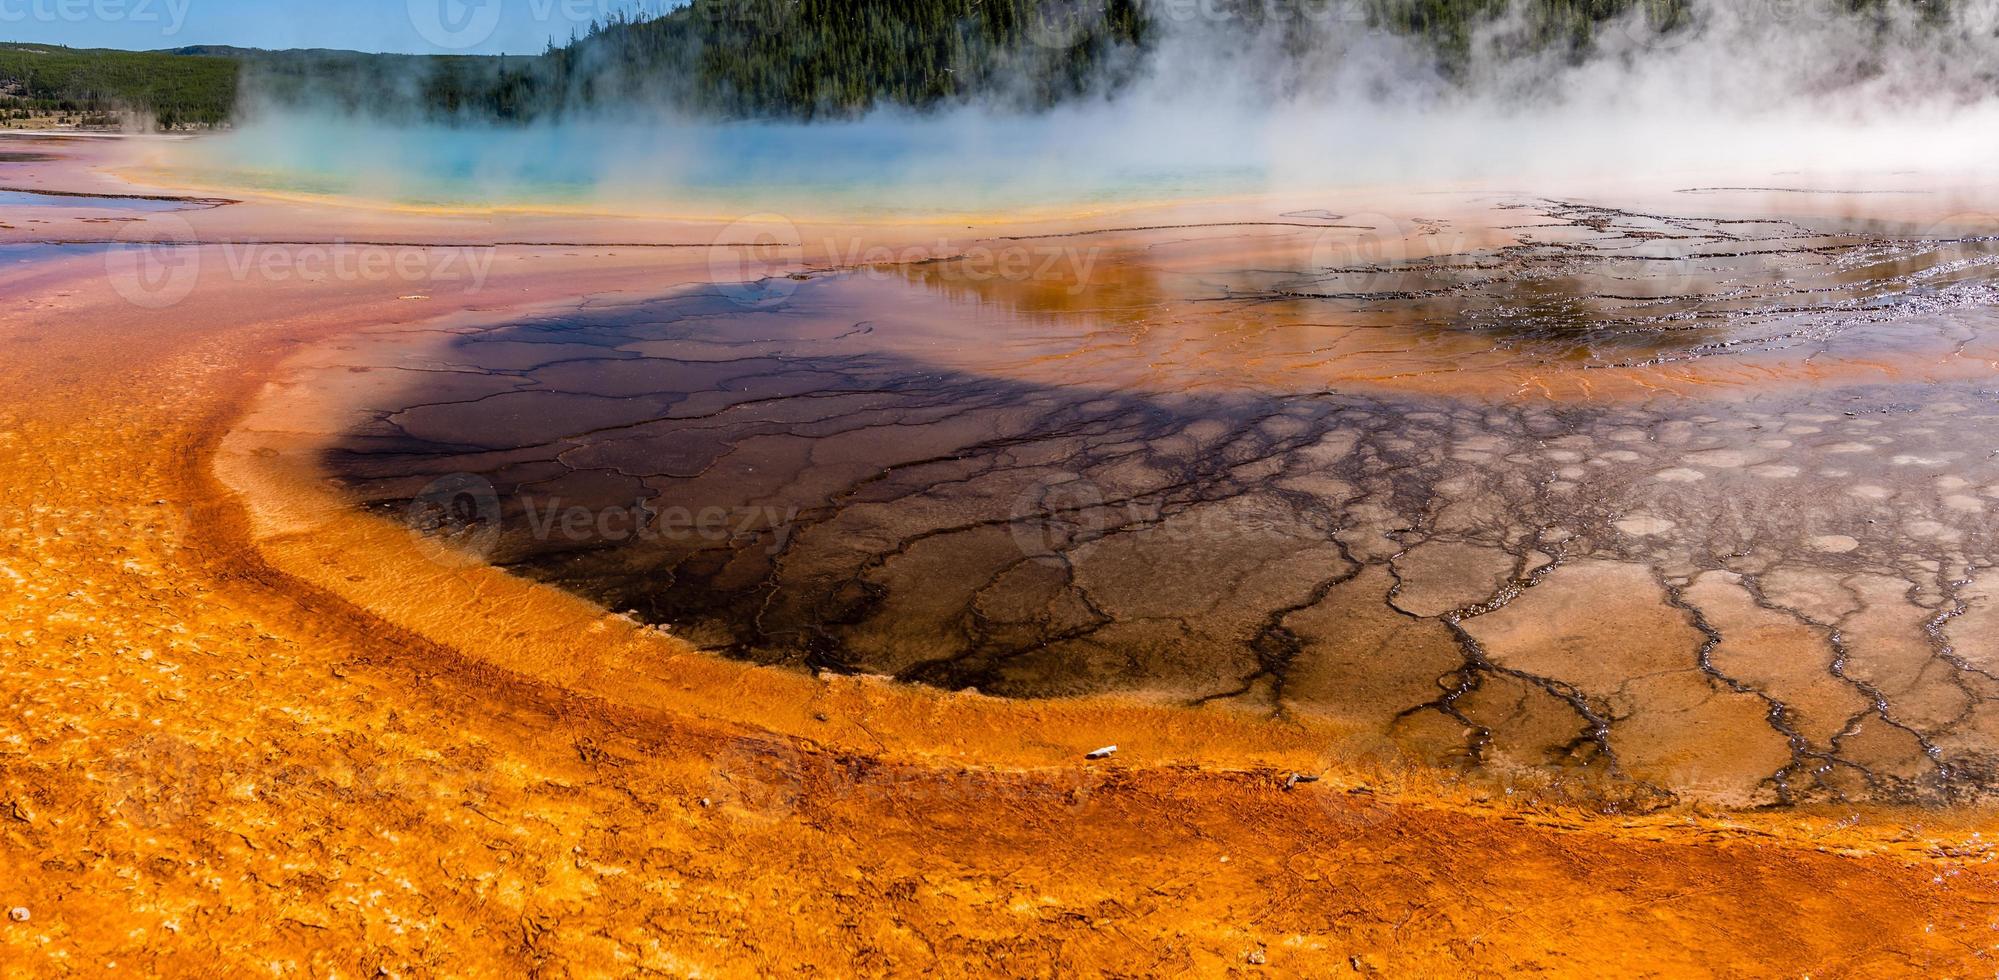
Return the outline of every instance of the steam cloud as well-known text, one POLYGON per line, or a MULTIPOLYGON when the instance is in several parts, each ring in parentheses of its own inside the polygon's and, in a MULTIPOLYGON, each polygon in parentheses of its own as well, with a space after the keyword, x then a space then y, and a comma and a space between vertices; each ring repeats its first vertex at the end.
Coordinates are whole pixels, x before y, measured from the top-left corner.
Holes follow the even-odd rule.
POLYGON ((1423 40, 1371 29, 1335 0, 1288 5, 1253 29, 1205 0, 1152 0, 1159 36, 1131 84, 1035 114, 979 103, 928 113, 884 109, 854 123, 699 122, 657 106, 602 109, 526 126, 387 123, 326 110, 257 110, 235 135, 194 144, 182 166, 262 172, 362 195, 495 204, 554 198, 578 203, 735 213, 757 204, 871 212, 999 209, 1123 196, 1161 197, 1396 183, 1664 174, 1839 175, 1915 170, 1975 176, 1999 156, 1999 0, 1956 0, 1945 8, 1896 0, 1855 10, 1849 0, 1696 0, 1686 23, 1662 33, 1643 6, 1597 27, 1586 47, 1535 42, 1533 16, 1518 8, 1478 26, 1461 58, 1448 64, 1423 40))

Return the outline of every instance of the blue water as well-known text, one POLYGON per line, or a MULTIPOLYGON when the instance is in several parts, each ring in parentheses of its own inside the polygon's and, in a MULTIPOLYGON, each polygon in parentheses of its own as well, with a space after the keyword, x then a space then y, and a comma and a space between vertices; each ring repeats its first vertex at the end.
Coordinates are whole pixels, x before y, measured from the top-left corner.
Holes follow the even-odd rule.
POLYGON ((1081 125, 1065 126, 1045 119, 881 120, 832 125, 750 124, 581 123, 552 128, 378 127, 352 120, 318 117, 259 123, 226 137, 198 140, 177 147, 169 168, 211 185, 376 198, 423 205, 508 206, 601 204, 684 213, 780 209, 789 204, 862 215, 915 216, 1225 194, 1254 189, 1263 174, 1227 151, 1191 155, 1184 147, 1156 147, 1081 125))
POLYGON ((57 195, 23 191, 0 191, 0 208, 25 207, 43 207, 76 209, 109 210, 154 213, 184 210, 194 206, 191 202, 184 201, 105 196, 57 195))
POLYGON ((71 258, 109 251, 113 246, 104 244, 52 243, 0 243, 0 274, 52 260, 71 258))

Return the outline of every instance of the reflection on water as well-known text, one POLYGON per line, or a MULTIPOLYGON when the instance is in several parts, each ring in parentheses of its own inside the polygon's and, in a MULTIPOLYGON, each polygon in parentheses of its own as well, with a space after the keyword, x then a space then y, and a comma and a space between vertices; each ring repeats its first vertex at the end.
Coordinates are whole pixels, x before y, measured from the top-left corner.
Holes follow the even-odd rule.
POLYGON ((66 258, 105 252, 110 246, 94 244, 43 243, 0 243, 0 271, 9 266, 34 266, 51 259, 66 258))
MULTIPOLYGON (((1002 368, 1033 380, 1070 381, 1078 369, 1116 386, 1140 385, 1171 392, 1230 383, 1283 392, 1337 385, 1452 391, 1554 390, 1595 394, 1616 383, 1639 388, 1813 378, 1835 362, 1938 359, 1963 344, 1965 323, 1999 299, 1991 278, 1999 263, 1999 240, 1817 231, 1788 221, 1657 217, 1601 207, 1547 202, 1501 205, 1516 241, 1486 248, 1487 232, 1442 220, 1326 215, 1317 229, 1240 226, 1168 231, 1140 247, 1097 248, 1084 236, 1014 242, 1064 253, 1045 275, 972 276, 946 262, 899 266, 902 276, 942 295, 988 307, 977 333, 995 333, 1022 355, 1002 368), (1035 375, 1036 357, 1060 358, 1058 374, 1035 375), (1023 331, 1008 319, 1049 324, 1050 332, 1023 331)), ((965 364, 973 370, 995 370, 983 349, 965 364)))
POLYGON ((735 656, 1027 697, 1128 691, 1349 719, 1437 765, 1581 775, 1645 803, 1694 798, 1742 805, 1828 799, 1935 800, 1992 787, 1999 691, 1999 553, 1987 512, 1999 502, 1999 410, 1984 382, 1924 371, 1937 360, 1991 363, 1989 252, 1982 244, 1823 234, 1783 222, 1719 223, 1551 205, 1522 212, 1530 240, 1488 251, 1439 248, 1447 223, 1384 245, 1371 226, 1169 234, 1095 258, 1060 252, 1046 275, 977 275, 971 258, 823 276, 772 294, 718 286, 630 307, 594 308, 463 334, 443 361, 358 360, 342 370, 378 387, 378 416, 331 452, 330 463, 368 501, 437 524, 491 522, 495 559, 735 656), (445 519, 413 502, 453 476, 493 487, 491 507, 445 519), (1841 364, 1867 364, 1865 383, 1817 384, 1841 364))
POLYGON ((179 199, 80 194, 60 194, 15 190, 0 190, 0 207, 17 207, 54 208, 152 213, 186 210, 192 207, 209 206, 208 202, 203 202, 179 199))

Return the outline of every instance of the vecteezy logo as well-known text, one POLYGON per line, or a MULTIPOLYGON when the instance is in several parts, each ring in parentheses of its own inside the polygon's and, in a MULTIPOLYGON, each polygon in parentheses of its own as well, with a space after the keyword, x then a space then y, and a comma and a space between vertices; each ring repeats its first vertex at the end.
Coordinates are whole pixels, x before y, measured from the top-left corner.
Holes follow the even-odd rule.
POLYGON ((457 51, 477 46, 492 38, 500 22, 502 0, 408 0, 408 11, 412 25, 425 40, 442 49, 457 51))
POLYGON ((192 818, 205 802, 205 783, 203 769, 193 747, 173 737, 154 734, 142 738, 110 754, 103 764, 103 782, 108 808, 124 820, 141 827, 166 827, 178 825, 192 818))
POLYGON ((730 301, 745 307, 781 306, 797 290, 803 270, 803 248, 798 228, 782 215, 762 213, 746 216, 721 229, 709 251, 710 282, 730 301))
POLYGON ((201 256, 195 231, 190 223, 177 215, 163 214, 125 227, 106 253, 106 271, 114 292, 132 304, 147 309, 164 309, 179 304, 192 293, 199 279, 201 256))
POLYGON ((407 524, 431 561, 452 567, 463 567, 483 562, 497 545, 502 529, 502 516, 499 498, 491 482, 477 475, 457 474, 436 480, 424 488, 408 505, 407 524))
POLYGON ((1401 751, 1391 745, 1329 747, 1310 770, 1285 774, 1280 785, 1285 791, 1307 794, 1324 808, 1333 826, 1351 835, 1357 835, 1395 815, 1394 807, 1380 798, 1381 784, 1397 782, 1410 766, 1410 761, 1401 751))
POLYGON ((765 823, 783 820, 796 811, 806 795, 806 760, 791 744, 777 739, 766 740, 739 738, 730 740, 713 760, 710 794, 703 799, 704 805, 721 807, 732 819, 765 823))
POLYGON ((1039 564, 1060 566, 1066 562, 1065 553, 1074 546, 1099 537, 1117 522, 1097 484, 1083 475, 1064 472, 1035 482, 1017 495, 1011 508, 1009 530, 1015 544, 1026 558, 1039 564))
POLYGON ((1068 50, 1086 39, 1101 9, 1075 0, 1051 0, 1032 5, 1032 12, 1027 15, 1026 33, 1031 43, 1041 47, 1058 50, 1068 50))
POLYGON ((1999 265, 1999 213, 1977 212, 1959 212, 1933 223, 1919 234, 1919 238, 1934 243, 1936 254, 1933 271, 1961 275, 1970 267, 1992 268, 1999 265))
POLYGON ((1722 4, 1695 5, 1679 0, 1641 0, 1617 20, 1628 37, 1642 47, 1657 50, 1679 49, 1707 36, 1775 36, 1784 32, 1810 26, 1807 22, 1828 16, 1836 9, 1834 5, 1817 0, 1743 0, 1722 4))
POLYGON ((1688 44, 1702 33, 1701 26, 1693 21, 1694 15, 1689 9, 1673 0, 1641 0, 1627 9, 1615 22, 1627 39, 1638 47, 1659 50, 1668 50, 1688 44))
POLYGON ((1339 227, 1329 228, 1314 239, 1308 258, 1309 269, 1317 285, 1303 291, 1348 295, 1363 295, 1379 291, 1394 283, 1419 247, 1412 240, 1422 229, 1381 213, 1342 216, 1339 227))

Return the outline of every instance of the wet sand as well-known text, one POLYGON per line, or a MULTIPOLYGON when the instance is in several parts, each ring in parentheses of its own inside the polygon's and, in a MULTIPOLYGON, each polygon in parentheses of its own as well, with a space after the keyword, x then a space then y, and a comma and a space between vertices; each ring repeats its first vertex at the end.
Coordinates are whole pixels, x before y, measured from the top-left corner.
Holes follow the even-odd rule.
MULTIPOLYGON (((1980 808, 1813 806, 1727 815, 1693 804, 1650 815, 1594 815, 1523 779, 1513 796, 1360 745, 1368 730, 1325 712, 1271 716, 1268 701, 1189 709, 1175 688, 1012 701, 719 658, 548 585, 460 559, 327 483, 325 447, 366 429, 368 404, 433 389, 399 375, 471 338, 502 337, 546 317, 628 312, 713 275, 707 257, 520 249, 496 259, 488 286, 470 297, 392 282, 201 277, 182 304, 139 308, 107 289, 103 255, 45 257, 0 273, 0 287, 23 300, 6 316, 5 507, 11 736, 0 791, 10 903, 32 908, 31 923, 0 929, 0 944, 45 973, 214 967, 396 973, 895 971, 1225 971, 1261 958, 1280 971, 1656 970, 1845 973, 1976 969, 1991 931, 1980 808), (1081 753, 1114 741, 1124 748, 1110 763, 1084 764, 1081 753), (1289 772, 1323 777, 1285 789, 1289 772)), ((926 384, 944 394, 1037 390, 1033 369, 966 374, 962 364, 926 384)), ((1392 599, 1429 618, 1494 578, 1437 575, 1392 599)), ((1185 413, 1138 413, 1138 463, 1187 434, 1185 413)), ((1713 619, 1757 617, 1725 575, 1688 586, 1713 619)), ((1481 565, 1412 547, 1370 575, 1481 565)), ((1430 426, 1532 433, 1531 408, 1497 421, 1445 414, 1430 426)), ((1354 438, 1419 455, 1405 421, 1354 438)), ((1642 592, 1643 582, 1576 562, 1529 592, 1576 568, 1642 592)), ((685 359, 688 337, 663 337, 653 356, 685 359)), ((1504 609, 1480 642, 1507 649, 1504 609)), ((1660 472, 1647 460, 1613 460, 1619 473, 1660 472)), ((1370 386, 1339 399, 1416 397, 1370 386)), ((1114 490, 1118 476, 1094 465, 1079 472, 1114 490)), ((1781 646, 1783 629, 1740 627, 1781 646)), ((908 490, 951 483, 917 472, 908 490)), ((201 217, 226 232, 228 207, 201 217)))

